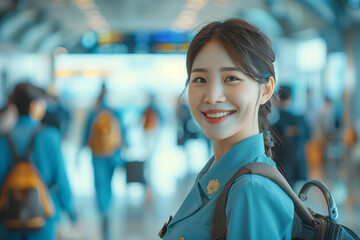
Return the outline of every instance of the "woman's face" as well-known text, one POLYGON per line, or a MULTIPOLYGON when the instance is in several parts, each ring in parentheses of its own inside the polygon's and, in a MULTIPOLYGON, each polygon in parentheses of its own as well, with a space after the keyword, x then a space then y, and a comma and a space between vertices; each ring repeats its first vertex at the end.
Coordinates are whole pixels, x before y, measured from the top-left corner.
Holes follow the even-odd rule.
POLYGON ((196 56, 194 60, 189 81, 188 96, 189 104, 192 114, 206 135, 212 140, 219 141, 231 138, 236 141, 240 141, 246 138, 259 133, 258 120, 258 112, 259 104, 264 101, 261 98, 261 87, 256 81, 247 76, 237 68, 227 53, 223 46, 216 41, 211 41, 204 46, 196 56))

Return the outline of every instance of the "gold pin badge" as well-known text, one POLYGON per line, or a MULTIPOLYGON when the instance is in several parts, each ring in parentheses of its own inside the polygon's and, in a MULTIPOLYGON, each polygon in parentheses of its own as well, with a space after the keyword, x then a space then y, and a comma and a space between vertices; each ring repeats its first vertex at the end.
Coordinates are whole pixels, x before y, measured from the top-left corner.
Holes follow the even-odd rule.
POLYGON ((218 179, 212 179, 214 180, 210 180, 207 186, 207 193, 210 194, 215 193, 213 192, 217 191, 218 188, 220 184, 218 181, 218 179))

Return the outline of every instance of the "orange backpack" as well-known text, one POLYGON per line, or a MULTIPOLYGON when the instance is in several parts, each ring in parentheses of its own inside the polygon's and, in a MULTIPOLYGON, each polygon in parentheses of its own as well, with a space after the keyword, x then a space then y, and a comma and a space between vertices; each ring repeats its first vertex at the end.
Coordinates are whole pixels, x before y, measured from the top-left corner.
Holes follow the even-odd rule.
POLYGON ((44 226, 46 222, 46 218, 53 216, 54 212, 52 201, 49 195, 47 186, 43 182, 42 178, 35 165, 31 163, 30 158, 31 151, 36 135, 43 127, 39 127, 33 134, 28 147, 25 157, 20 157, 9 134, 6 135, 8 139, 15 158, 15 163, 5 179, 1 188, 0 195, 0 212, 3 213, 5 226, 10 229, 15 230, 34 230, 39 229, 44 226))
POLYGON ((157 112, 152 108, 150 107, 148 107, 143 114, 143 122, 144 120, 143 126, 145 131, 150 131, 156 128, 158 124, 158 120, 159 121, 157 112))
POLYGON ((91 125, 91 131, 88 143, 94 155, 107 157, 112 155, 121 145, 122 141, 120 124, 117 119, 111 111, 103 109, 99 112, 93 121, 91 125))

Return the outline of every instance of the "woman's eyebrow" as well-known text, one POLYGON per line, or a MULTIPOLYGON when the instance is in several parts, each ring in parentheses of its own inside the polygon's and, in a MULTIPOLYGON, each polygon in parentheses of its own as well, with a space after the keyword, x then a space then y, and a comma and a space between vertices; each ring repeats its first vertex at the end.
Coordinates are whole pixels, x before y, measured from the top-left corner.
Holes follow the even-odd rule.
MULTIPOLYGON (((219 70, 222 72, 231 71, 239 71, 239 69, 235 67, 223 67, 219 70)), ((190 72, 202 72, 207 73, 208 71, 207 69, 203 68, 195 68, 190 72)))
POLYGON ((191 72, 206 72, 204 73, 208 72, 208 70, 204 68, 194 68, 194 70, 193 68, 191 72))
POLYGON ((232 71, 239 71, 239 69, 235 67, 224 67, 220 69, 221 72, 232 71))

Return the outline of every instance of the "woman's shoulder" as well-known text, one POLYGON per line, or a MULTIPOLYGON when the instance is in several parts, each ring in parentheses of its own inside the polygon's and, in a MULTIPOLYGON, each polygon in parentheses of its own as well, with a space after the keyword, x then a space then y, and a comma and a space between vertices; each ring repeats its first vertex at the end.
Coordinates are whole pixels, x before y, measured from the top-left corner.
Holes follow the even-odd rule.
POLYGON ((264 190, 270 192, 274 192, 280 190, 286 195, 286 194, 276 183, 269 179, 265 177, 255 174, 246 174, 242 176, 241 176, 235 180, 235 181, 229 192, 230 193, 234 191, 241 191, 260 190, 264 190))
POLYGON ((39 138, 46 141, 61 141, 61 137, 62 138, 60 130, 52 126, 47 125, 43 125, 38 133, 39 138))
POLYGON ((273 181, 259 175, 251 174, 246 174, 237 179, 230 189, 226 206, 226 214, 230 239, 284 239, 284 236, 291 236, 292 226, 294 215, 294 206, 292 201, 288 195, 273 181), (265 223, 272 223, 270 224, 263 224, 265 223))
POLYGON ((287 215, 293 217, 294 211, 293 213, 294 207, 293 203, 291 199, 281 188, 281 187, 271 180, 262 176, 254 174, 246 174, 238 178, 230 189, 228 199, 228 203, 232 204, 236 204, 239 202, 243 202, 240 204, 250 204, 256 205, 261 208, 261 206, 268 206, 274 208, 284 209, 283 212, 287 215))

